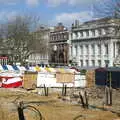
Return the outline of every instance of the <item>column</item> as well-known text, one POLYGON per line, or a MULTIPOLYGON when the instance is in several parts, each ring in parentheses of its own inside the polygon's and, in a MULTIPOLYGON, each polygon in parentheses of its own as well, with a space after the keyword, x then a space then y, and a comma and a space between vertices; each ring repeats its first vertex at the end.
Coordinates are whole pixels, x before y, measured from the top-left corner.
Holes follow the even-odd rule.
POLYGON ((89 64, 88 62, 89 66, 92 66, 91 59, 92 52, 91 45, 90 43, 88 46, 89 54, 88 53, 89 62, 88 60, 89 64))
POLYGON ((78 34, 78 40, 81 36, 80 32, 79 31, 77 34, 78 34))
POLYGON ((85 43, 83 46, 83 66, 86 66, 85 56, 86 54, 85 43))
POLYGON ((115 42, 115 57, 117 57, 118 53, 117 42, 115 42))
POLYGON ((71 38, 72 40, 72 34, 70 30, 69 33, 69 37, 67 41, 68 47, 68 57, 70 61, 72 58, 72 43, 71 38))
POLYGON ((80 45, 78 43, 77 48, 77 61, 79 67, 80 65, 80 45))
POLYGON ((109 50, 108 53, 109 64, 107 65, 112 66, 113 66, 113 62, 114 58, 113 55, 114 57, 113 53, 114 55, 113 48, 114 50, 113 43, 112 41, 111 41, 108 46, 109 47, 108 50, 109 50))
POLYGON ((92 31, 90 29, 89 31, 89 37, 93 36, 92 35, 92 31))
POLYGON ((76 34, 74 33, 72 33, 72 38, 75 39, 76 39, 76 34))
POLYGON ((72 45, 72 57, 75 57, 76 52, 75 49, 75 45, 72 45))
POLYGON ((101 66, 104 67, 105 67, 105 63, 104 59, 105 51, 104 43, 102 43, 101 46, 101 66))
POLYGON ((98 66, 98 47, 96 43, 95 46, 95 66, 98 66))

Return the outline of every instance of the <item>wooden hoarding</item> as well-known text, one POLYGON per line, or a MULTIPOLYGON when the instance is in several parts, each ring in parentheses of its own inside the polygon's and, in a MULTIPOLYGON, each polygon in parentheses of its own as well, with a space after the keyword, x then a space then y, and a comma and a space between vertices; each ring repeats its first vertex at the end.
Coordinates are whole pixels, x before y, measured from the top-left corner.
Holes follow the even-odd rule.
POLYGON ((95 71, 93 70, 88 70, 86 73, 86 75, 87 87, 91 87, 95 86, 95 71))
POLYGON ((56 79, 57 83, 73 83, 75 79, 75 75, 71 73, 56 73, 56 79))
POLYGON ((37 74, 39 73, 35 72, 25 72, 23 76, 23 87, 27 89, 32 89, 30 88, 35 89, 36 88, 37 82, 37 74))

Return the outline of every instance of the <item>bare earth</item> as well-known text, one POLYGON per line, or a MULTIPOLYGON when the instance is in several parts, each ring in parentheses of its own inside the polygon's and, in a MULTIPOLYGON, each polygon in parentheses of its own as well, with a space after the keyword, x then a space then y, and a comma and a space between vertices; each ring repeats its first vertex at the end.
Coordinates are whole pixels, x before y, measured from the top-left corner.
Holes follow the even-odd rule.
MULTIPOLYGON (((84 109, 79 105, 81 104, 74 104, 68 100, 61 100, 58 96, 57 94, 51 94, 48 96, 41 96, 37 94, 28 92, 28 91, 18 88, 12 89, 5 89, 1 88, 0 91, 0 103, 1 101, 0 108, 0 120, 19 120, 17 109, 18 104, 16 104, 20 101, 28 102, 33 101, 35 102, 36 100, 36 103, 32 103, 28 104, 31 105, 38 109, 41 113, 43 117, 43 120, 120 120, 119 116, 116 114, 109 111, 104 111, 96 109, 84 109)), ((28 109, 24 110, 24 113, 26 117, 26 120, 39 120, 38 114, 30 110, 26 110, 28 109)), ((94 103, 94 101, 90 99, 91 103, 94 103)), ((117 110, 119 109, 118 107, 117 110)), ((118 104, 117 106, 119 106, 118 104)), ((96 102, 95 103, 96 105, 96 102)))

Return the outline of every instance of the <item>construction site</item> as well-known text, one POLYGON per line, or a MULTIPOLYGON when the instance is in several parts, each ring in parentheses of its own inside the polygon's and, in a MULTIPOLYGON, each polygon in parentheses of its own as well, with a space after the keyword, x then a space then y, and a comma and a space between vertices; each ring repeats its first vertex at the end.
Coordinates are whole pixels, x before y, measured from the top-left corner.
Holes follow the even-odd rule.
POLYGON ((92 70, 84 70, 78 71, 74 69, 52 68, 46 68, 45 67, 43 71, 37 68, 38 71, 25 71, 20 73, 15 71, 2 71, 0 74, 1 81, 0 96, 0 103, 1 101, 0 109, 0 120, 62 120, 116 120, 120 120, 120 109, 119 107, 120 103, 119 98, 120 100, 119 77, 119 69, 114 68, 110 68, 106 69, 100 68, 92 70))

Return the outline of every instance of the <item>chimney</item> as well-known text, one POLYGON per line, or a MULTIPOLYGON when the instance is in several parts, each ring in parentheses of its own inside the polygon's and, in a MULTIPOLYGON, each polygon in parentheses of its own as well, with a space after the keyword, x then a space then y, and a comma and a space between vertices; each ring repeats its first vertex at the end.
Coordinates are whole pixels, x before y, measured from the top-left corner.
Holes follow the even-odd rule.
POLYGON ((75 27, 78 27, 79 25, 79 20, 75 20, 75 27))

